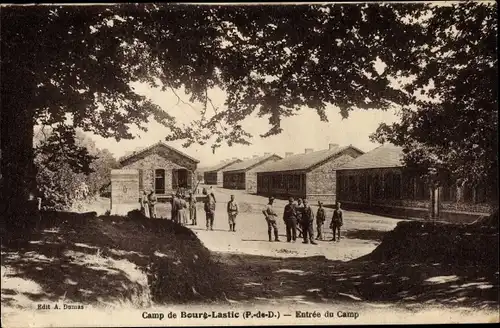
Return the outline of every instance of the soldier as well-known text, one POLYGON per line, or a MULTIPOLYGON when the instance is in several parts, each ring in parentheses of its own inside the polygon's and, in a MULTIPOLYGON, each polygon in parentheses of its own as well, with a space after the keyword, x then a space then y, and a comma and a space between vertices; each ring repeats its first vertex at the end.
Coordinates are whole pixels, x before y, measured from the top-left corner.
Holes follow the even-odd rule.
POLYGON ((338 233, 338 241, 340 241, 340 230, 343 225, 343 213, 339 206, 342 205, 338 202, 336 202, 335 207, 333 214, 332 219, 330 226, 331 230, 332 228, 333 236, 332 241, 336 241, 336 233, 338 233))
POLYGON ((150 211, 150 217, 153 218, 157 218, 156 208, 157 198, 153 190, 151 190, 148 196, 148 203, 150 211))
POLYGON ((207 230, 213 230, 214 217, 215 211, 215 202, 214 197, 211 196, 214 194, 208 194, 205 190, 204 195, 205 195, 204 208, 206 215, 206 226, 207 230))
POLYGON ((285 206, 283 215, 283 219, 286 227, 287 242, 293 241, 294 243, 296 240, 297 220, 297 216, 295 207, 294 200, 291 196, 289 199, 289 203, 285 206))
POLYGON ((309 242, 314 245, 318 244, 314 241, 313 222, 314 224, 314 214, 312 209, 309 205, 306 199, 305 198, 303 202, 304 204, 304 210, 302 218, 302 232, 304 240, 303 243, 307 244, 309 242))
POLYGON ((316 217, 317 231, 317 235, 316 239, 319 240, 323 240, 323 226, 326 219, 325 212, 325 211, 322 205, 323 205, 323 203, 319 201, 318 204, 319 207, 317 211, 316 217))
POLYGON ((297 229, 299 232, 298 238, 299 236, 299 238, 303 236, 303 232, 301 228, 302 224, 302 219, 304 211, 304 206, 303 202, 301 198, 298 198, 297 203, 296 207, 295 205, 296 213, 298 226, 297 224, 297 229))
POLYGON ((197 225, 197 217, 196 200, 196 196, 191 192, 189 192, 189 214, 192 226, 193 225, 197 225))
POLYGON ((274 233, 275 241, 279 242, 278 234, 277 221, 276 222, 277 215, 273 207, 274 197, 269 197, 269 201, 267 205, 263 211, 262 212, 264 215, 267 222, 268 228, 268 233, 269 241, 272 242, 272 232, 274 229, 274 233))
POLYGON ((228 231, 231 231, 235 232, 235 221, 239 210, 238 205, 234 199, 234 195, 230 195, 230 200, 227 205, 227 209, 229 225, 230 230, 228 231))
POLYGON ((142 194, 140 199, 141 209, 143 215, 148 218, 150 217, 150 213, 148 201, 148 195, 145 189, 142 194))

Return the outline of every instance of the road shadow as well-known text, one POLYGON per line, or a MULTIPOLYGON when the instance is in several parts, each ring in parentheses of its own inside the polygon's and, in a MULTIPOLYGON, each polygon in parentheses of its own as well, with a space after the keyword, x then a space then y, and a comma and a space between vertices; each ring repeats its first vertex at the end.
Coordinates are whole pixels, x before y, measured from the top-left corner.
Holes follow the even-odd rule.
POLYGON ((383 238, 387 233, 386 231, 376 230, 367 230, 357 229, 353 229, 351 230, 347 230, 343 232, 343 236, 346 238, 351 239, 357 239, 366 240, 379 241, 379 242, 383 240, 383 238))
POLYGON ((237 278, 239 288, 227 296, 237 301, 257 302, 263 299, 286 300, 304 303, 330 302, 336 300, 347 302, 385 302, 412 304, 430 304, 456 306, 489 307, 498 306, 498 272, 479 268, 475 266, 459 267, 442 263, 382 263, 374 261, 355 261, 347 262, 327 260, 323 257, 295 258, 276 258, 250 255, 230 254, 220 254, 223 263, 227 265, 232 275, 237 278))

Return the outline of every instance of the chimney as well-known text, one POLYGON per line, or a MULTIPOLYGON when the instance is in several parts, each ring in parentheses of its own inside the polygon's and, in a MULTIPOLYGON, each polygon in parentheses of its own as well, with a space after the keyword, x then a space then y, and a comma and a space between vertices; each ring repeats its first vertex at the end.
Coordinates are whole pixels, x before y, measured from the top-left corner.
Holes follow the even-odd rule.
POLYGON ((306 154, 311 153, 314 151, 312 148, 306 148, 305 151, 306 154))
POLYGON ((267 156, 271 154, 270 152, 265 152, 264 155, 267 156))
POLYGON ((251 156, 254 158, 258 158, 260 156, 256 155, 251 156))
POLYGON ((285 158, 293 155, 295 153, 291 152, 285 152, 285 158))
POLYGON ((237 160, 237 157, 232 157, 232 160, 237 160))
POLYGON ((334 143, 330 143, 329 146, 329 150, 331 150, 338 147, 339 145, 334 143))

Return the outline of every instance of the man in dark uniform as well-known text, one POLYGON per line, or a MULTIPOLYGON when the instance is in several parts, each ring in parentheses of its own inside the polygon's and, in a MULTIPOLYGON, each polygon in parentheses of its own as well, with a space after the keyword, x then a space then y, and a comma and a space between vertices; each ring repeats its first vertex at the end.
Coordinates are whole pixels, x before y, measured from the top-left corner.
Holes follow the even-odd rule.
POLYGON ((273 207, 274 197, 269 197, 269 201, 267 205, 263 211, 262 212, 264 215, 266 219, 268 227, 268 234, 269 240, 271 243, 272 239, 272 232, 274 229, 274 233, 275 241, 279 242, 278 234, 277 221, 277 215, 273 207))
POLYGON ((323 240, 323 226, 326 219, 325 212, 325 211, 322 205, 324 204, 320 201, 319 200, 318 205, 319 207, 317 211, 316 217, 317 231, 317 235, 316 239, 319 240, 323 240))
POLYGON ((213 230, 214 217, 215 211, 215 200, 213 196, 212 195, 214 194, 209 194, 208 195, 206 191, 204 193, 205 197, 204 204, 204 208, 206 215, 206 229, 209 230, 213 230))
POLYGON ((302 219, 304 211, 304 205, 301 198, 298 198, 297 203, 297 205, 295 206, 296 212, 297 222, 298 224, 297 229, 299 232, 298 238, 299 236, 299 238, 303 236, 303 232, 301 228, 302 226, 302 219))
POLYGON ((318 244, 314 241, 314 233, 313 228, 314 218, 314 214, 312 209, 308 203, 306 199, 305 198, 303 202, 304 204, 304 210, 301 223, 302 227, 302 232, 304 240, 303 243, 307 244, 309 242, 314 245, 318 244))
POLYGON ((336 241, 336 237, 336 233, 338 233, 338 238, 337 240, 340 241, 340 231, 341 227, 343 224, 343 213, 341 209, 340 208, 340 203, 336 202, 335 207, 333 214, 332 219, 330 226, 331 230, 332 228, 333 236, 332 241, 336 241))
POLYGON ((294 200, 291 196, 289 199, 289 203, 285 206, 283 215, 283 219, 286 227, 287 242, 290 242, 292 239, 294 243, 296 240, 297 220, 295 207, 294 200))

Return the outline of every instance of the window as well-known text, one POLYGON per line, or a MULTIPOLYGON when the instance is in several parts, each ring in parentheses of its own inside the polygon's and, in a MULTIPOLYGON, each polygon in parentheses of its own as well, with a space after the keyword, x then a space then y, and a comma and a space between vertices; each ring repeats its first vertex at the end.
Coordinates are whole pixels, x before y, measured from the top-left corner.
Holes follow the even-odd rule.
POLYGON ((383 190, 380 177, 377 173, 373 177, 373 195, 375 199, 381 199, 383 194, 383 190))
POLYGON ((359 177, 359 189, 361 201, 365 201, 367 198, 368 193, 367 188, 367 181, 366 174, 365 176, 364 174, 359 177))
POLYGON ((155 193, 160 194, 164 194, 165 192, 165 170, 163 169, 156 169, 155 172, 155 193))
POLYGON ((477 186, 476 189, 476 200, 475 198, 476 203, 486 203, 488 199, 488 197, 486 189, 482 186, 477 186))
POLYGON ((400 174, 396 174, 394 175, 393 184, 393 193, 394 199, 399 200, 401 199, 401 176, 400 174))
POLYGON ((300 190, 300 175, 293 174, 295 175, 288 175, 288 180, 289 182, 288 187, 289 185, 289 190, 298 191, 300 190))
POLYGON ((415 199, 420 200, 426 200, 430 198, 430 192, 428 187, 426 183, 420 178, 416 178, 416 192, 415 199))
POLYGON ((466 184, 465 185, 463 188, 463 201, 467 203, 472 203, 473 201, 473 189, 470 185, 466 184))
POLYGON ((402 189, 402 195, 403 199, 415 199, 415 179, 411 174, 407 172, 403 172, 402 177, 403 188, 402 189))
POLYGON ((392 172, 388 172, 383 176, 384 178, 384 198, 387 199, 392 199, 393 195, 393 174, 392 172))
POLYGON ((349 176, 348 179, 348 183, 349 193, 352 198, 355 199, 355 197, 357 190, 354 178, 354 176, 349 176))

